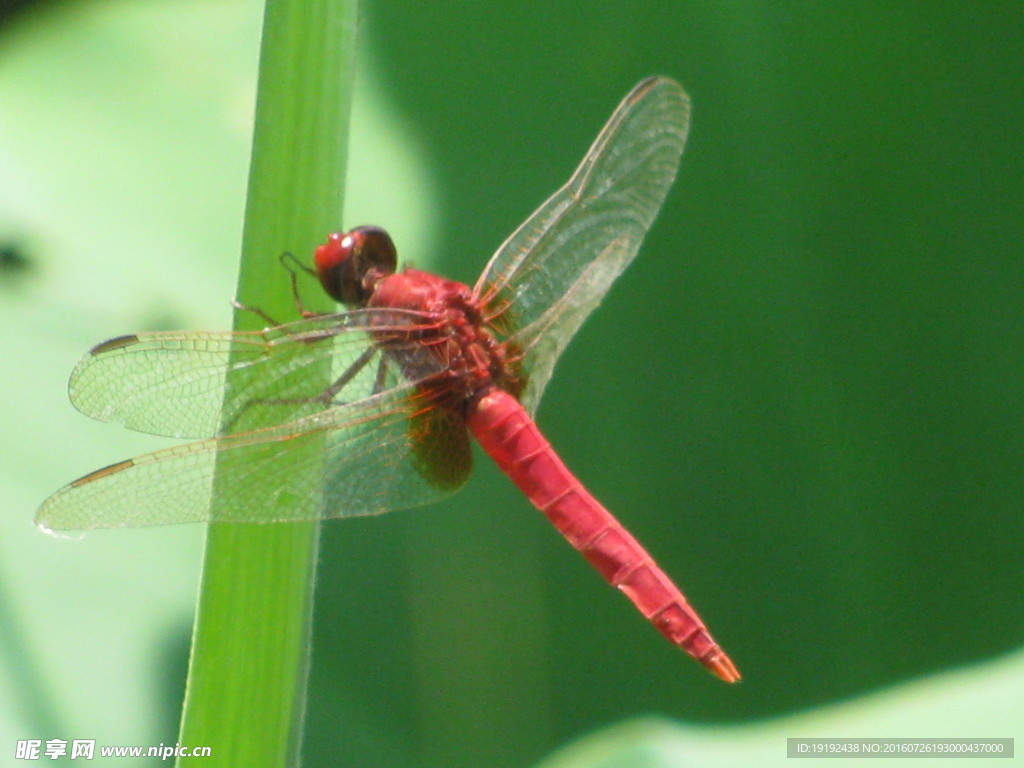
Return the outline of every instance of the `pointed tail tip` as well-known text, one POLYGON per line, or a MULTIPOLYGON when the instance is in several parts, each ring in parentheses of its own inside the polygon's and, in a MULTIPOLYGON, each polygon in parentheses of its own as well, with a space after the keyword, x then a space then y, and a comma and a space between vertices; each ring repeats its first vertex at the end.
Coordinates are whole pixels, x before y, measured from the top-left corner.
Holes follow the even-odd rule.
POLYGON ((741 678, 740 673, 729 657, 724 652, 720 652, 704 661, 705 666, 714 674, 723 681, 729 683, 737 683, 741 678))

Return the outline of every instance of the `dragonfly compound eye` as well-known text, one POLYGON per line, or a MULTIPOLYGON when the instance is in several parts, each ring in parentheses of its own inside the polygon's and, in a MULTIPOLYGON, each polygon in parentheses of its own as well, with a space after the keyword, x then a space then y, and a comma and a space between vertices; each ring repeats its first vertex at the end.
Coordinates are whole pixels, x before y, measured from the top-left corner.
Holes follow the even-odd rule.
POLYGON ((364 305, 372 294, 375 283, 381 278, 394 272, 397 265, 397 256, 395 246, 386 231, 378 227, 361 226, 344 233, 335 233, 330 235, 327 242, 317 248, 315 254, 316 271, 324 290, 336 300, 349 305, 364 305))

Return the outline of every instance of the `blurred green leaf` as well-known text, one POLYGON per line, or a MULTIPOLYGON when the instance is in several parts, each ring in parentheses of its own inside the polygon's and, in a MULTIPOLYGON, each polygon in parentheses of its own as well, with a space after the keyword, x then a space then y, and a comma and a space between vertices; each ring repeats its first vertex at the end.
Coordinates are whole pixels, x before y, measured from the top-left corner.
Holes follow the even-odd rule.
MULTIPOLYGON (((922 681, 905 684, 852 701, 828 705, 799 714, 741 726, 695 727, 661 718, 637 718, 598 730, 557 751, 535 768, 685 768, 711 765, 719 768, 792 765, 792 759, 786 757, 787 738, 1011 738, 1020 734, 1019 712, 1024 705, 1024 654, 1018 653, 1000 661, 951 672, 922 681)), ((891 764, 891 758, 858 758, 857 765, 891 764)))

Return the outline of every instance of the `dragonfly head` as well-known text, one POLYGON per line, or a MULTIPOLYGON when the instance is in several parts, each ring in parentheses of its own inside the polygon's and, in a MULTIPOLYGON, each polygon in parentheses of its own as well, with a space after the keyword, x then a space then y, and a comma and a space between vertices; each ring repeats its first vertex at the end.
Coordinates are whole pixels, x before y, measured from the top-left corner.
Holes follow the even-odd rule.
POLYGON ((365 305, 373 292, 375 284, 382 278, 393 273, 397 265, 397 255, 393 241, 384 229, 372 226, 361 226, 344 233, 334 233, 329 236, 327 242, 317 248, 315 254, 316 272, 325 291, 335 300, 348 305, 365 305))

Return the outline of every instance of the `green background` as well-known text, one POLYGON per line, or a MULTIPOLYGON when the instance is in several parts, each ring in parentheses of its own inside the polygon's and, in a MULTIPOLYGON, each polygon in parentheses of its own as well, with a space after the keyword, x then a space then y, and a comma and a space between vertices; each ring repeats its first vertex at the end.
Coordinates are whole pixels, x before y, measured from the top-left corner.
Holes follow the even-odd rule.
MULTIPOLYGON (((742 739, 779 725, 762 754, 778 760, 789 737, 822 727, 829 736, 870 736, 901 713, 900 736, 1015 736, 1004 727, 982 734, 946 685, 982 688, 956 669, 1015 651, 1024 633, 1022 586, 1024 244, 1024 11, 1018 3, 802 2, 407 3, 386 0, 364 6, 359 95, 346 226, 371 222, 390 227, 407 259, 470 283, 505 236, 567 178, 620 97, 640 78, 657 72, 679 79, 694 100, 693 127, 679 177, 638 258, 566 352, 539 411, 540 426, 568 464, 676 578, 745 676, 741 685, 725 687, 663 641, 483 459, 467 489, 443 506, 324 525, 305 745, 308 765, 525 766, 590 730, 651 713, 685 723, 687 738, 718 743, 701 764, 734 760, 742 739), (878 711, 852 731, 846 714, 878 711)), ((162 443, 82 421, 61 393, 75 356, 109 335, 160 327, 225 327, 237 255, 260 7, 258 3, 193 2, 60 4, 10 18, 0 39, 0 242, 26 256, 27 267, 0 270, 4 468, 5 675, 16 693, 2 738, 65 737, 83 727, 103 741, 173 742, 183 682, 201 530, 92 533, 79 542, 48 539, 27 528, 35 504, 70 477, 162 443)), ((992 718, 1022 699, 1022 663, 993 662, 992 718)))

